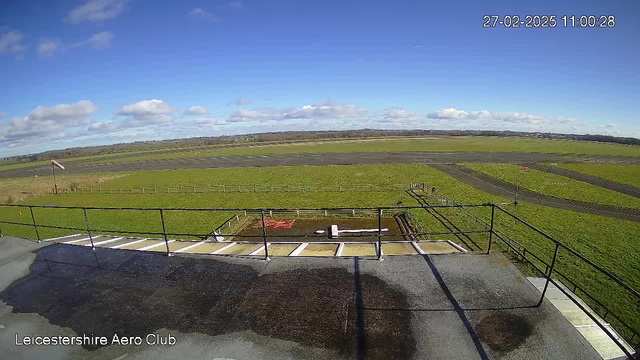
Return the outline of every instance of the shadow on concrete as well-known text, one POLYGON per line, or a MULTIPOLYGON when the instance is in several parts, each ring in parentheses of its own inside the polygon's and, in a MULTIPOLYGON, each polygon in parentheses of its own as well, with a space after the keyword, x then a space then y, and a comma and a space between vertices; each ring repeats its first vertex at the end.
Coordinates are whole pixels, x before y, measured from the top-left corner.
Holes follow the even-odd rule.
MULTIPOLYGON (((366 304, 390 308, 409 308, 404 293, 388 285, 378 277, 360 272, 357 259, 355 275, 344 266, 317 268, 284 260, 273 260, 268 263, 254 260, 181 256, 168 257, 162 254, 100 248, 94 253, 90 247, 56 244, 35 251, 37 255, 29 274, 15 281, 0 293, 0 299, 13 307, 13 313, 38 313, 56 325, 70 328, 78 334, 101 336, 144 336, 163 328, 184 333, 201 333, 213 336, 249 330, 267 337, 291 341, 304 346, 328 349, 335 352, 337 357, 379 359, 412 358, 416 344, 411 326, 411 312, 391 311, 364 317, 366 304)), ((295 358, 306 358, 308 354, 302 353, 291 354, 295 358)), ((94 350, 101 346, 86 345, 85 349, 94 350)))

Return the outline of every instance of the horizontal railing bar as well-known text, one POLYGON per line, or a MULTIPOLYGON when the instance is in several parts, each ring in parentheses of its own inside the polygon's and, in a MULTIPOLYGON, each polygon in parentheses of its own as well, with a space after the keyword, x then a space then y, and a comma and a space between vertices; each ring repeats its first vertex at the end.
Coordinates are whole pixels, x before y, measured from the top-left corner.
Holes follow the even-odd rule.
POLYGON ((488 202, 484 204, 467 204, 445 205, 411 206, 395 206, 373 207, 366 207, 316 208, 299 208, 295 209, 285 208, 162 208, 158 207, 150 208, 118 207, 91 207, 69 206, 64 206, 12 204, 0 204, 0 206, 17 207, 47 208, 68 209, 104 210, 134 210, 157 211, 161 210, 168 211, 258 211, 275 211, 318 210, 376 210, 380 209, 384 210, 403 209, 441 208, 485 207, 494 205, 488 202))

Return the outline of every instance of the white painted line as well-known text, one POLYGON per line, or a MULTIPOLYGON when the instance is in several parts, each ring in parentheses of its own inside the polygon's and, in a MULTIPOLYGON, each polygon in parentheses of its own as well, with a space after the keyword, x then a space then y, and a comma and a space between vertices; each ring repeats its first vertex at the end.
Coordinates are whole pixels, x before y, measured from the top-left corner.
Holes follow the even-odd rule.
POLYGON ((414 240, 412 243, 411 241, 411 243, 415 249, 419 254, 424 255, 425 253, 418 245, 414 240))
POLYGON ((75 236, 82 235, 79 233, 77 234, 76 234, 64 236, 53 238, 43 240, 43 242, 55 241, 56 240, 67 238, 75 236))
MULTIPOLYGON (((263 245, 253 252, 249 254, 250 256, 254 255, 258 255, 257 254, 265 249, 265 246, 263 245)), ((268 247, 268 246, 272 243, 267 243, 267 249, 268 247)))
POLYGON ((237 242, 233 242, 217 250, 210 253, 211 254, 217 254, 224 250, 225 250, 237 244, 235 243, 237 242))
POLYGON ((300 253, 306 248, 309 243, 303 243, 297 247, 289 256, 299 256, 300 253))
MULTIPOLYGON (((71 244, 82 241, 88 240, 91 238, 89 237, 85 237, 87 238, 83 238, 75 240, 64 242, 62 243, 65 244, 71 244)), ((101 237, 99 234, 98 236, 97 236, 93 238, 101 237)))
MULTIPOLYGON (((117 241, 118 240, 125 238, 123 237, 118 237, 111 239, 95 243, 94 241, 94 246, 99 246, 97 245, 105 244, 117 241)), ((88 244, 84 246, 91 246, 91 244, 88 244)))
POLYGON ((129 245, 141 242, 147 240, 147 238, 143 238, 143 239, 136 240, 131 242, 121 244, 111 247, 111 249, 116 249, 129 245))
POLYGON ((342 256, 343 249, 344 247, 344 243, 340 243, 336 252, 335 256, 340 257, 338 256, 342 256))
POLYGON ((467 253, 467 250, 466 250, 460 246, 456 244, 449 240, 446 240, 448 243, 454 247, 462 252, 467 253))
POLYGON ((166 245, 166 244, 174 242, 176 240, 170 240, 166 242, 163 241, 159 241, 159 244, 155 244, 147 246, 142 248, 136 249, 136 250, 140 251, 144 251, 150 249, 161 246, 162 245, 166 245))
POLYGON ((194 243, 196 244, 190 245, 188 246, 183 248, 176 251, 174 252, 179 253, 185 251, 192 248, 196 247, 205 243, 207 242, 205 241, 201 241, 203 242, 194 243))
MULTIPOLYGON (((376 254, 377 256, 377 251, 379 247, 378 244, 379 243, 375 243, 374 245, 376 250, 376 254)), ((383 256, 384 254, 382 250, 381 245, 379 250, 380 252, 380 256, 383 256)))

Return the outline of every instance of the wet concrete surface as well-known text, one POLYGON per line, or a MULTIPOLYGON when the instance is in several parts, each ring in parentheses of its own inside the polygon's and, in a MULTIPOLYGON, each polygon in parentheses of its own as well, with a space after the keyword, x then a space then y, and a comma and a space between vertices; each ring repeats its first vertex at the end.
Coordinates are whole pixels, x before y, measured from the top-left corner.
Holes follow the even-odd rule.
MULTIPOLYGON (((538 153, 466 152, 356 152, 352 153, 292 154, 281 154, 246 156, 184 158, 110 163, 106 159, 104 163, 92 164, 68 164, 64 173, 94 173, 147 170, 185 169, 224 168, 278 166, 320 165, 342 165, 392 163, 424 163, 431 164, 473 162, 493 163, 497 162, 518 163, 591 161, 595 159, 599 161, 608 162, 640 163, 640 159, 636 157, 614 156, 550 154, 538 153)), ((20 177, 40 175, 45 176, 50 174, 50 168, 46 166, 41 166, 30 168, 23 168, 0 171, 0 178, 20 177)))
MULTIPOLYGON (((159 348, 114 346, 75 348, 57 347, 49 358, 112 359, 126 355, 127 359, 224 358, 262 359, 411 358, 523 359, 530 358, 597 359, 597 355, 575 329, 548 302, 537 308, 531 307, 538 299, 538 291, 501 255, 455 255, 388 257, 384 261, 351 259, 280 258, 268 262, 252 260, 183 255, 170 257, 161 254, 101 248, 95 253, 88 247, 54 244, 42 248, 22 249, 24 270, 11 276, 11 283, 0 294, 1 304, 11 311, 0 312, 0 321, 7 327, 0 334, 34 330, 42 335, 65 333, 111 335, 141 335, 170 332, 178 335, 176 347, 159 348), (511 332, 512 324, 527 324, 511 332), (31 327, 18 326, 31 318, 31 327)), ((29 348, 31 356, 25 356, 4 340, 0 344, 14 358, 41 358, 32 352, 43 348, 29 348)))
MULTIPOLYGON (((624 208, 566 199, 549 196, 538 193, 522 188, 519 189, 518 200, 551 207, 598 215, 632 221, 640 222, 640 210, 628 208, 624 208)), ((516 190, 516 186, 512 184, 476 171, 459 165, 451 165, 440 164, 432 166, 459 180, 473 186, 483 191, 493 194, 513 198, 516 190)))

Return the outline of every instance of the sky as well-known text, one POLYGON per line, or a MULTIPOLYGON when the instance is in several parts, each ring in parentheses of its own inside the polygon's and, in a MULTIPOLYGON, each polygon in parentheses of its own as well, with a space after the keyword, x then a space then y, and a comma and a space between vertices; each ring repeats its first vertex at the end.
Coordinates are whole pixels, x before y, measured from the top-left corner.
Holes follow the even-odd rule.
POLYGON ((294 130, 395 129, 488 129, 600 134, 640 137, 638 109, 640 97, 640 4, 637 0, 583 1, 393 1, 325 0, 321 1, 233 0, 218 1, 106 0, 0 1, 0 157, 73 147, 148 140, 294 130), (556 15, 556 28, 483 27, 483 15, 518 15, 522 21, 526 15, 556 15), (582 28, 563 25, 562 16, 615 16, 615 27, 582 28))

